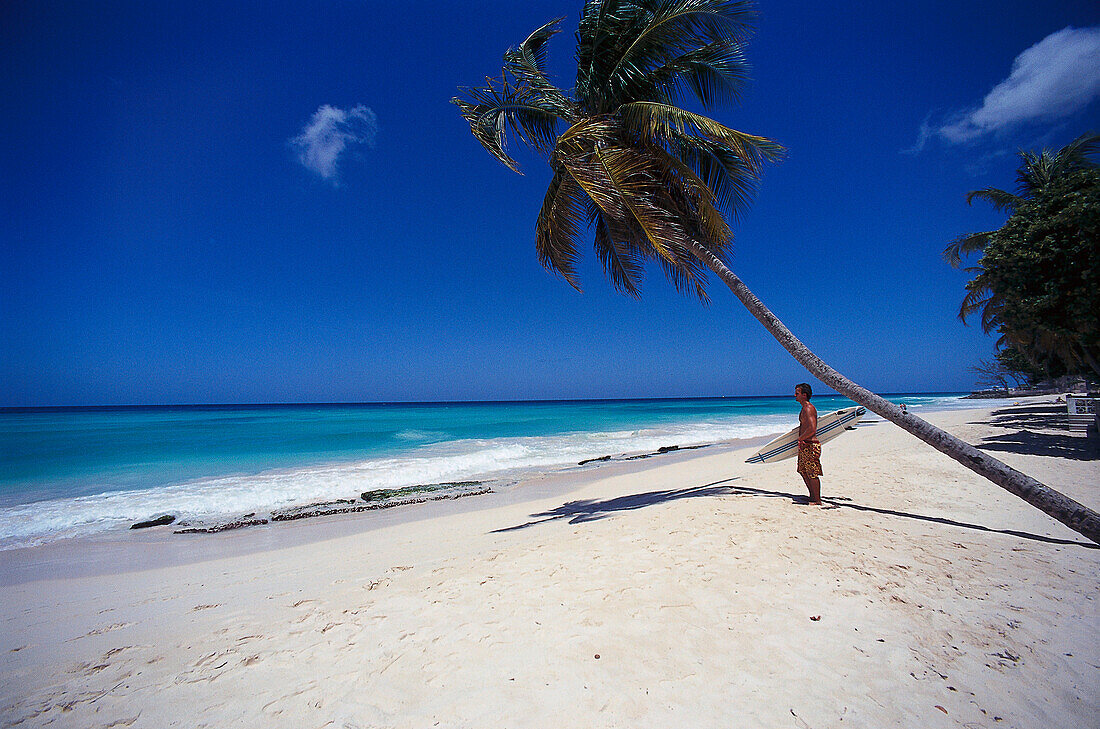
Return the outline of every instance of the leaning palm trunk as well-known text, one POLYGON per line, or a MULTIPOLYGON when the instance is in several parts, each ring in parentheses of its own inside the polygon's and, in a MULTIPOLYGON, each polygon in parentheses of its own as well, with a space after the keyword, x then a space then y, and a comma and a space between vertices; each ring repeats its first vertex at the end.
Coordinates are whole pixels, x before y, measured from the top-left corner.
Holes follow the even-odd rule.
POLYGON ((897 425, 928 444, 1091 540, 1100 544, 1100 515, 1076 501, 995 459, 978 449, 916 416, 902 411, 899 407, 846 378, 815 355, 772 313, 725 263, 697 241, 689 240, 685 243, 730 289, 752 314, 796 360, 818 379, 838 392, 897 425))

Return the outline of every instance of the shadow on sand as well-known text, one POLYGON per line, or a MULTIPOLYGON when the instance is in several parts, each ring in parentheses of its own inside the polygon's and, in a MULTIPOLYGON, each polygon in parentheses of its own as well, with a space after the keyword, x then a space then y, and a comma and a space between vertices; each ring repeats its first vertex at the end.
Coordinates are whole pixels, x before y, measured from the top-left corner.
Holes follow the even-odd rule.
POLYGON ((732 478, 703 486, 639 493, 601 501, 597 500, 580 500, 566 503, 552 510, 531 514, 533 521, 518 525, 494 530, 494 533, 516 531, 559 519, 568 519, 570 524, 575 524, 598 520, 611 515, 616 512, 628 511, 687 498, 734 495, 738 492, 735 488, 722 485, 737 479, 732 478))
MULTIPOLYGON (((807 504, 807 496, 755 488, 727 485, 739 479, 735 477, 702 486, 649 492, 628 495, 605 500, 581 500, 569 502, 550 510, 529 515, 533 519, 523 524, 497 529, 493 533, 517 531, 560 519, 567 519, 569 524, 580 524, 605 518, 617 512, 629 511, 687 498, 723 496, 743 496, 787 499, 795 503, 807 504)), ((822 498, 828 506, 846 508, 900 518, 911 519, 978 531, 1001 534, 1050 544, 1080 546, 1090 549, 1100 549, 1100 545, 1089 542, 1062 539, 1010 529, 998 529, 942 517, 935 517, 857 504, 844 497, 822 498)))
POLYGON ((1050 456, 1076 460, 1095 460, 1100 458, 1100 446, 1095 439, 1089 439, 1082 433, 1068 432, 1065 406, 1051 405, 1040 407, 1030 406, 1026 408, 1005 408, 993 411, 989 424, 996 428, 1013 431, 988 437, 975 446, 981 450, 1007 452, 1029 455, 1050 456))

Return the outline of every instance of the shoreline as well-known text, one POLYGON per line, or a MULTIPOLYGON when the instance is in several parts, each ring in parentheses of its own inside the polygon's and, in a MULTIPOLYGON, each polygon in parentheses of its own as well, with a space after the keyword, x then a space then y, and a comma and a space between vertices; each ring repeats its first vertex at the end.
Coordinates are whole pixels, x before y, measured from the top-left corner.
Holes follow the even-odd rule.
POLYGON ((175 534, 175 524, 138 530, 118 529, 34 545, 0 550, 0 587, 43 580, 89 577, 173 567, 296 547, 400 525, 525 503, 553 496, 564 496, 582 487, 589 479, 640 473, 655 464, 649 459, 657 457, 660 463, 674 463, 708 455, 750 453, 774 436, 764 436, 682 448, 664 453, 623 454, 608 461, 596 460, 553 470, 530 473, 502 489, 468 498, 439 500, 348 514, 335 513, 299 520, 262 524, 210 533, 175 534), (130 549, 124 556, 119 551, 130 549))
MULTIPOLYGON (((319 510, 345 508, 358 511, 366 507, 358 503, 362 489, 437 488, 443 482, 480 480, 497 488, 511 488, 516 482, 546 473, 602 460, 651 457, 659 450, 758 442, 785 430, 786 422, 756 423, 753 434, 706 433, 706 420, 688 428, 701 427, 699 432, 656 434, 648 433, 628 452, 613 451, 616 438, 609 439, 607 450, 581 448, 575 458, 554 459, 577 448, 576 434, 532 436, 533 440, 489 439, 479 452, 429 450, 418 455, 374 456, 365 460, 317 462, 307 457, 302 465, 286 465, 254 471, 233 472, 136 489, 106 490, 42 499, 26 502, 14 501, 0 512, 5 535, 0 553, 72 539, 118 538, 116 532, 150 520, 170 516, 177 528, 221 531, 235 522, 261 523, 298 515, 307 507, 319 510), (461 459, 466 456, 504 458, 482 464, 488 471, 462 466, 461 459), (529 447, 536 449, 528 465, 522 465, 512 454, 529 447)), ((958 399, 953 402, 931 400, 922 405, 911 404, 915 412, 931 413, 960 406, 976 407, 958 399)), ((939 395, 913 395, 914 398, 935 398, 939 395)), ((776 414, 768 413, 764 419, 773 420, 776 414)), ((10 501, 19 489, 7 493, 10 501)))
MULTIPOLYGON (((132 726, 265 724, 273 727, 688 726, 927 726, 1086 726, 1100 711, 1100 548, 886 422, 876 419, 826 445, 822 496, 832 509, 807 506, 793 463, 744 464, 745 449, 695 451, 544 476, 483 509, 442 501, 422 518, 399 518, 364 529, 360 517, 300 521, 265 532, 286 537, 273 545, 258 531, 175 537, 178 543, 218 545, 203 559, 141 568, 137 554, 157 546, 115 545, 116 570, 65 577, 40 571, 34 580, 0 584, 0 719, 23 726, 132 726)), ((1100 465, 1083 440, 1058 430, 1048 404, 941 412, 928 419, 1095 509, 1100 465)))

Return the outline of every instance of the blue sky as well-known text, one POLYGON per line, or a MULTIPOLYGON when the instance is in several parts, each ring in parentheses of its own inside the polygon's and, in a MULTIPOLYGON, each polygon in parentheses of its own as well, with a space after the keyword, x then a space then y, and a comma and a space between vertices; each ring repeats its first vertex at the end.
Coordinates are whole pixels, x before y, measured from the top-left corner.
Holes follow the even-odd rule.
MULTIPOLYGON (((90 3, 8 0, 0 8, 0 132, 0 405, 493 399, 784 394, 808 376, 716 280, 709 308, 675 293, 657 270, 648 275, 640 301, 614 293, 589 250, 581 267, 582 295, 542 269, 535 258, 532 228, 550 173, 537 158, 519 155, 526 175, 517 176, 484 153, 449 100, 457 88, 499 73, 502 53, 549 19, 565 15, 565 30, 549 44, 551 69, 563 86, 573 85, 573 38, 581 0, 451 2, 360 0, 303 3, 171 2, 90 3)), ((970 365, 993 352, 993 340, 954 318, 967 276, 944 265, 938 254, 957 234, 998 226, 1004 220, 989 208, 965 205, 965 192, 987 186, 1012 187, 1017 149, 1059 145, 1100 124, 1100 7, 1094 2, 895 2, 823 4, 765 1, 748 54, 754 77, 741 105, 714 114, 724 124, 781 141, 790 156, 766 172, 755 204, 736 226, 734 269, 792 330, 831 365, 876 391, 971 389, 970 365)))

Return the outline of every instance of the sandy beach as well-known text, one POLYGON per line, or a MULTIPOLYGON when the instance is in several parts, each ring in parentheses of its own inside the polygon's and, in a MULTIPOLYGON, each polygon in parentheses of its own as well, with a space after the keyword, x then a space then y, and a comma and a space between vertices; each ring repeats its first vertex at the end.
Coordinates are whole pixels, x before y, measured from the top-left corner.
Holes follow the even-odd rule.
MULTIPOLYGON (((721 446, 624 463, 596 464, 531 480, 510 492, 371 515, 328 518, 217 535, 171 535, 165 530, 95 542, 71 542, 0 553, 0 724, 21 727, 797 727, 1096 727, 1100 704, 1100 549, 1083 538, 884 421, 874 419, 824 447, 823 509, 806 505, 793 460, 757 466, 743 463, 752 449, 721 446)), ((1100 508, 1100 462, 1083 437, 1054 427, 1048 404, 934 413, 929 420, 1093 508, 1100 508)))

